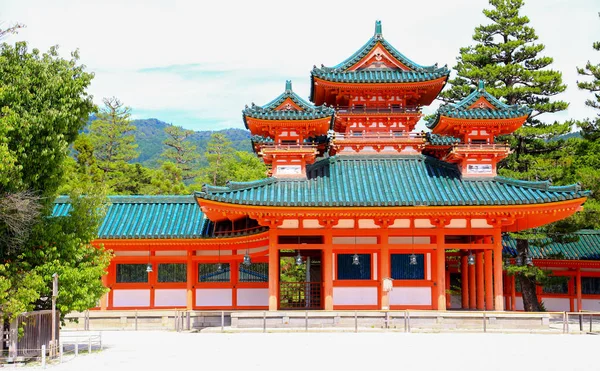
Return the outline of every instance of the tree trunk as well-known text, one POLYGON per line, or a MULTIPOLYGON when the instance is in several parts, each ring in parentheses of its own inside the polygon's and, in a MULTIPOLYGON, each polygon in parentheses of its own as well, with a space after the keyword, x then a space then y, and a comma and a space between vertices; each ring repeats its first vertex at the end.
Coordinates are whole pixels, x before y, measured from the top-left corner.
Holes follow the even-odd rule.
MULTIPOLYGON (((523 302, 524 310, 528 312, 537 312, 541 310, 539 303, 536 291, 536 282, 535 277, 527 277, 521 274, 520 273, 517 277, 521 286, 521 290, 523 302)), ((522 239, 516 239, 517 247, 517 253, 519 257, 521 257, 523 264, 525 263, 528 249, 528 240, 522 239)))

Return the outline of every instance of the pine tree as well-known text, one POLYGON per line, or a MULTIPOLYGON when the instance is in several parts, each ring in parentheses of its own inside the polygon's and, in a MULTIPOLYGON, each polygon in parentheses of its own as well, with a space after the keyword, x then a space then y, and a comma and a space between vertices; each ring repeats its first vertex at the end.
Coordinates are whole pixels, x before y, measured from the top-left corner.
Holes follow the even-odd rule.
POLYGON ((113 97, 103 99, 104 106, 97 116, 97 120, 92 122, 90 130, 90 138, 94 147, 94 155, 97 159, 98 165, 105 173, 115 172, 122 163, 126 163, 138 157, 136 150, 137 146, 133 132, 136 130, 135 126, 131 124, 130 116, 131 112, 130 108, 125 106, 119 99, 113 97))
MULTIPOLYGON (((500 139, 510 142, 512 154, 500 164, 500 174, 511 177, 532 180, 564 177, 561 155, 566 148, 566 142, 562 140, 554 140, 557 136, 568 133, 571 129, 571 123, 545 123, 540 120, 541 114, 558 112, 566 109, 568 105, 565 101, 550 99, 567 89, 562 80, 562 73, 549 68, 553 61, 551 57, 541 55, 545 48, 543 44, 537 42, 538 37, 534 29, 529 26, 529 18, 519 13, 523 5, 523 0, 490 0, 491 9, 483 10, 484 15, 491 20, 490 24, 477 26, 473 35, 474 45, 462 48, 455 67, 458 76, 449 82, 451 88, 441 94, 442 101, 456 102, 467 96, 480 80, 484 81, 489 92, 510 105, 527 105, 534 110, 525 124, 512 135, 500 139)), ((509 274, 517 274, 522 288, 525 309, 529 311, 541 310, 536 295, 536 284, 544 280, 544 272, 535 267, 508 267, 509 274)), ((537 232, 526 231, 513 235, 517 240, 517 251, 524 261, 529 247, 529 240, 540 240, 546 236, 537 232)))
POLYGON ((191 143, 188 139, 194 134, 194 130, 187 130, 178 126, 167 126, 164 131, 168 135, 167 139, 163 142, 167 148, 160 156, 173 163, 180 170, 183 180, 189 180, 195 178, 198 174, 198 162, 200 158, 200 154, 197 151, 197 146, 191 143))
POLYGON ((232 160, 234 154, 234 150, 232 146, 232 142, 223 134, 219 133, 213 133, 211 136, 206 148, 205 157, 208 162, 208 166, 205 170, 205 181, 209 182, 213 185, 217 185, 221 186, 225 184, 230 174, 226 165, 228 163, 232 160))
MULTIPOLYGON (((600 111, 600 63, 593 65, 589 60, 583 68, 577 68, 578 73, 583 76, 592 77, 592 81, 578 81, 577 84, 580 89, 588 91, 593 94, 594 99, 588 99, 585 103, 587 106, 600 111)), ((600 138, 600 112, 598 112, 596 118, 591 120, 586 120, 582 122, 578 123, 578 125, 582 130, 582 136, 586 139, 594 141, 600 138)), ((593 47, 596 51, 600 51, 600 41, 598 41, 593 43, 593 47)))

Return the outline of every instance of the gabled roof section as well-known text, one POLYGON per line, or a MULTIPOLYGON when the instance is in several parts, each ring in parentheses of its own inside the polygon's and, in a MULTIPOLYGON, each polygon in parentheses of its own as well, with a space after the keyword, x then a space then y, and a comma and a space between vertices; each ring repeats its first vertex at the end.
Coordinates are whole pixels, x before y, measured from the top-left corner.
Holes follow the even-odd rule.
POLYGON ((438 69, 437 65, 425 66, 420 65, 412 61, 400 52, 383 38, 381 21, 377 20, 375 24, 375 31, 373 36, 358 50, 347 59, 335 66, 331 67, 333 69, 342 72, 353 70, 360 65, 360 62, 370 55, 371 52, 378 47, 381 47, 383 52, 387 53, 400 65, 405 68, 399 66, 398 69, 420 72, 432 72, 438 69))
POLYGON ((582 191, 578 185, 562 187, 553 187, 547 182, 535 182, 517 181, 499 177, 463 180, 456 166, 428 156, 419 155, 405 156, 394 156, 374 155, 366 156, 354 155, 352 156, 336 156, 319 161, 307 168, 307 180, 290 180, 271 178, 245 183, 232 183, 225 187, 204 186, 201 192, 195 192, 197 198, 233 204, 271 206, 336 207, 365 206, 448 206, 537 204, 564 201, 589 196, 589 191, 582 191))
POLYGON ((450 72, 446 66, 438 67, 437 64, 429 66, 420 65, 414 62, 401 53, 383 38, 381 21, 376 21, 374 35, 357 51, 344 61, 332 67, 321 66, 320 68, 314 66, 310 76, 313 81, 311 92, 311 100, 314 100, 314 78, 319 78, 327 81, 349 83, 404 83, 425 82, 448 77, 450 72))
POLYGON ((263 106, 258 106, 253 103, 249 108, 247 105, 243 111, 243 117, 246 128, 249 129, 247 122, 247 117, 266 120, 311 120, 330 117, 332 126, 334 118, 335 112, 333 108, 325 106, 316 106, 303 99, 294 92, 292 88, 292 83, 288 80, 286 83, 284 92, 272 101, 263 106))
MULTIPOLYGON (((105 217, 98 231, 98 239, 173 239, 204 238, 208 224, 208 220, 203 214, 194 197, 190 195, 184 196, 108 196, 110 204, 105 217)), ((55 200, 52 216, 57 217, 69 215, 71 207, 70 198, 62 196, 55 200)))
POLYGON ((444 104, 439 107, 434 117, 426 122, 427 127, 431 129, 435 128, 442 116, 469 120, 472 119, 476 120, 489 119, 509 119, 521 117, 528 117, 533 110, 525 106, 513 105, 508 105, 500 101, 485 90, 484 80, 480 80, 477 88, 467 97, 458 103, 454 104, 444 104))
MULTIPOLYGON (((573 234, 579 238, 576 242, 563 243, 551 242, 548 240, 541 240, 541 246, 537 246, 533 243, 529 243, 529 250, 533 258, 538 259, 553 259, 576 260, 600 260, 600 230, 579 230, 573 234)), ((516 240, 507 235, 503 236, 503 253, 515 258, 517 254, 516 245, 516 240)))
POLYGON ((461 141, 460 139, 453 136, 448 135, 444 135, 434 134, 430 132, 426 133, 427 142, 428 141, 430 145, 435 146, 452 146, 452 145, 460 143, 461 141))

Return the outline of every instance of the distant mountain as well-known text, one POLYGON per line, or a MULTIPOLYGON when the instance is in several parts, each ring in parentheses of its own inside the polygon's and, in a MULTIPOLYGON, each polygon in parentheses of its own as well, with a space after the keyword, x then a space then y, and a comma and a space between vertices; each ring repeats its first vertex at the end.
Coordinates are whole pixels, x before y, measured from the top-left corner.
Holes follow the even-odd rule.
MULTIPOLYGON (((138 162, 146 166, 153 168, 158 167, 161 153, 164 151, 165 147, 163 143, 167 136, 163 130, 170 124, 154 118, 144 119, 132 120, 132 124, 136 127, 135 136, 138 146, 137 150, 140 154, 138 158, 132 162, 138 162)), ((243 151, 252 152, 250 137, 250 132, 242 129, 231 128, 217 131, 197 131, 192 135, 190 139, 197 147, 199 153, 203 154, 211 135, 216 132, 224 134, 232 143, 236 151, 243 151)), ((90 122, 94 120, 96 116, 91 116, 90 122)))

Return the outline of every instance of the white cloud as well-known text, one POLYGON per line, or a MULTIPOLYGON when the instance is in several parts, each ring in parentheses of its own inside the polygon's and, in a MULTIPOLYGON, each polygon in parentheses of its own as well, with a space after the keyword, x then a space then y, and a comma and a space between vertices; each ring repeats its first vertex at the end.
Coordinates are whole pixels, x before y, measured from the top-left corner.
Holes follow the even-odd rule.
MULTIPOLYGON (((55 0, 1 0, 3 22, 24 22, 28 28, 6 41, 27 40, 32 46, 47 49, 50 45, 59 44, 64 54, 79 47, 83 63, 97 74, 90 91, 99 103, 103 96, 117 96, 139 113, 155 113, 159 119, 194 128, 242 127, 241 111, 246 103, 267 103, 282 91, 285 79, 293 79, 294 89, 306 98, 310 90, 309 72, 314 64, 335 65, 350 55, 372 36, 374 20, 381 19, 385 38, 417 63, 453 66, 460 47, 468 45, 475 26, 487 22, 481 11, 488 3, 482 0, 433 0, 416 2, 382 1, 369 5, 363 2, 314 0, 291 3, 276 1, 199 1, 55 0)), ((559 97, 572 103, 568 112, 549 119, 583 118, 594 114, 584 106, 585 93, 577 91, 575 66, 582 66, 587 60, 598 61, 600 57, 590 46, 600 33, 600 21, 597 14, 597 2, 590 0, 530 0, 524 9, 546 48, 546 54, 555 58, 553 68, 561 71, 569 89, 559 97)))

